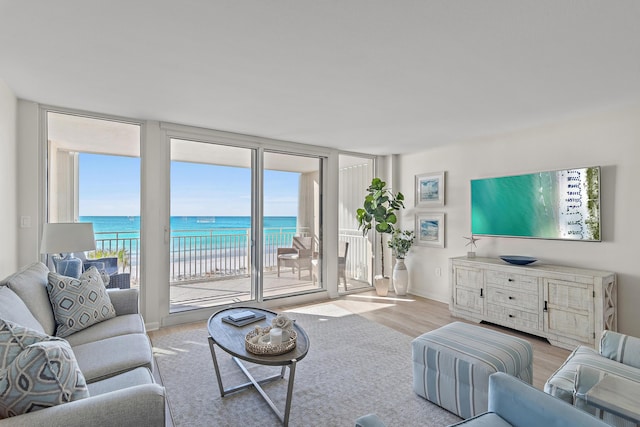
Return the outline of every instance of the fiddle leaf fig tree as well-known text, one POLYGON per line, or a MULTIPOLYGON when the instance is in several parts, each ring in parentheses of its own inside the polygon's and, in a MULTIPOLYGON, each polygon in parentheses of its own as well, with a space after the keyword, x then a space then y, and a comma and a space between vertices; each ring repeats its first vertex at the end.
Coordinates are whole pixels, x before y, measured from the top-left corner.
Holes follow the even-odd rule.
POLYGON ((374 178, 367 190, 367 194, 362 208, 357 209, 356 214, 359 227, 363 232, 365 237, 372 228, 382 235, 380 237, 382 274, 384 277, 384 250, 382 234, 392 234, 396 229, 397 217, 396 213, 404 207, 404 195, 400 192, 393 194, 386 186, 386 182, 378 178, 374 178))

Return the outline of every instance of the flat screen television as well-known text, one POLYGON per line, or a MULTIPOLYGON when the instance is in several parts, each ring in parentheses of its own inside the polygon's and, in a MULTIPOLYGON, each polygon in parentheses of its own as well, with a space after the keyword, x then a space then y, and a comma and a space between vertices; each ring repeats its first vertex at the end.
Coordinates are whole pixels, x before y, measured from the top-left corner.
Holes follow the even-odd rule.
POLYGON ((600 196, 600 167, 584 167, 519 175, 488 178, 471 180, 471 231, 474 235, 589 241, 601 241, 600 196))

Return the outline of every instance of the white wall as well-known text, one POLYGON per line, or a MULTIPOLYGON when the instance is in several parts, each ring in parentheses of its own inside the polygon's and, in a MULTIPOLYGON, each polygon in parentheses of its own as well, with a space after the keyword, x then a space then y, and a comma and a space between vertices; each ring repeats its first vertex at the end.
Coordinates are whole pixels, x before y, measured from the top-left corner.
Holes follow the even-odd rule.
POLYGON ((22 267, 42 259, 39 252, 40 232, 43 221, 43 211, 42 207, 44 202, 41 198, 44 191, 44 163, 42 159, 42 153, 39 146, 39 107, 36 103, 19 99, 18 104, 17 139, 17 195, 18 217, 24 216, 29 218, 31 222, 31 227, 18 229, 18 266, 22 267))
POLYGON ((0 82, 0 169, 2 178, 0 182, 0 200, 2 200, 2 209, 0 209, 0 239, 3 249, 0 258, 0 279, 14 272, 18 266, 17 246, 17 229, 18 225, 17 214, 17 169, 16 164, 17 154, 17 98, 1 79, 0 82))
MULTIPOLYGON (((446 226, 445 249, 414 247, 407 260, 410 272, 410 292, 419 295, 445 302, 450 300, 448 258, 465 255, 467 250, 463 236, 470 236, 470 179, 583 166, 601 166, 602 243, 484 237, 478 242, 477 255, 495 257, 501 254, 514 254, 534 256, 544 263, 565 265, 617 272, 618 284, 619 331, 640 337, 640 314, 636 311, 640 303, 640 269, 638 265, 638 251, 640 247, 640 192, 637 187, 640 183, 640 108, 633 108, 493 137, 472 140, 415 154, 399 156, 393 169, 401 171, 400 188, 405 194, 408 208, 414 206, 414 175, 427 172, 446 171, 446 205, 441 208, 425 209, 421 211, 444 212, 446 226), (441 269, 441 276, 436 276, 436 269, 441 269)), ((408 209, 408 214, 402 218, 404 228, 413 229, 413 209, 408 209)))

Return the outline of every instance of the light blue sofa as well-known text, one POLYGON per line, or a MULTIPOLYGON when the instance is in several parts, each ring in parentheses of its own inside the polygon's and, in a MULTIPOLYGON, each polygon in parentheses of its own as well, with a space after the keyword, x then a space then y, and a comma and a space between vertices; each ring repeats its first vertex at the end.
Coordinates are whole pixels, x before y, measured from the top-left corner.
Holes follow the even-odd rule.
MULTIPOLYGON (((488 411, 482 414, 455 424, 455 426, 474 427, 538 427, 542 426, 549 427, 571 426, 592 427, 604 427, 608 425, 595 417, 535 388, 528 384, 508 374, 499 372, 492 374, 489 378, 488 403, 488 411)), ((372 413, 356 420, 356 427, 384 427, 383 421, 372 413)))
MULTIPOLYGON (((88 387, 89 397, 0 420, 0 427, 44 426, 51 427, 79 427, 90 426, 111 427, 133 426, 165 427, 165 389, 155 382, 152 371, 154 365, 151 345, 145 330, 143 318, 138 312, 138 289, 107 289, 116 316, 65 337, 71 348, 88 387)), ((0 318, 43 334, 54 335, 56 328, 53 310, 48 298, 46 288, 49 269, 42 263, 33 263, 20 271, 0 281, 0 318)))

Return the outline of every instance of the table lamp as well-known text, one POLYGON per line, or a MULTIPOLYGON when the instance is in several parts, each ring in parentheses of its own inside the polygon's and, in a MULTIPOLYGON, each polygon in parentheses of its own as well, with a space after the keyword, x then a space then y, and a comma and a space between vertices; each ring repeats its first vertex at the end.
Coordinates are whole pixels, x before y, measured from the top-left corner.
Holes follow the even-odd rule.
POLYGON ((41 254, 67 254, 64 259, 54 262, 55 270, 59 273, 68 276, 75 277, 79 277, 82 271, 82 260, 73 256, 74 252, 93 250, 96 248, 93 228, 93 223, 45 223, 43 227, 43 232, 40 250, 41 254))

